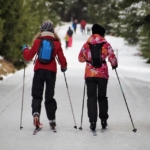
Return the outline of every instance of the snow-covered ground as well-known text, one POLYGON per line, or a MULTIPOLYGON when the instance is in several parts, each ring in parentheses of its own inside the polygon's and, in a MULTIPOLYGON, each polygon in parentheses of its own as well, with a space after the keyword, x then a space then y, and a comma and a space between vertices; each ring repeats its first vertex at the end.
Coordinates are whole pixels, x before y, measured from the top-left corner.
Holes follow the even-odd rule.
MULTIPOLYGON (((119 66, 117 70, 123 91, 125 95, 133 121, 135 128, 137 128, 137 132, 132 132, 133 128, 120 87, 115 71, 111 69, 110 65, 108 62, 110 76, 108 86, 109 113, 108 126, 107 130, 103 133, 100 132, 101 127, 99 119, 97 123, 97 136, 93 136, 89 128, 89 124, 87 115, 86 100, 86 95, 85 98, 85 102, 83 118, 82 130, 74 129, 75 122, 74 122, 66 86, 63 73, 60 71, 60 67, 58 65, 58 70, 55 93, 55 97, 58 105, 58 109, 56 114, 57 126, 57 133, 54 133, 50 130, 44 107, 42 107, 41 120, 44 126, 43 128, 36 136, 32 134, 34 129, 33 120, 31 113, 31 89, 33 73, 33 62, 25 69, 25 86, 23 104, 23 114, 22 123, 23 129, 20 130, 21 110, 22 99, 23 79, 24 70, 20 70, 13 75, 9 76, 2 81, 0 81, 0 150, 68 150, 121 150, 149 150, 150 146, 149 140, 150 134, 150 102, 149 98, 150 94, 150 65, 146 64, 144 59, 138 56, 135 56, 138 52, 136 47, 127 46, 122 38, 118 38, 110 36, 106 36, 106 38, 111 44, 118 58, 119 66)), ((81 115, 83 96, 84 78, 84 63, 82 64, 78 62, 78 54, 82 46, 87 39, 89 35, 82 35, 80 31, 80 27, 77 28, 77 33, 73 35, 73 47, 65 50, 65 45, 64 36, 70 24, 66 24, 56 29, 58 34, 62 40, 62 46, 64 49, 64 53, 68 62, 68 69, 65 74, 66 76, 77 127, 80 127, 81 123, 81 115)))

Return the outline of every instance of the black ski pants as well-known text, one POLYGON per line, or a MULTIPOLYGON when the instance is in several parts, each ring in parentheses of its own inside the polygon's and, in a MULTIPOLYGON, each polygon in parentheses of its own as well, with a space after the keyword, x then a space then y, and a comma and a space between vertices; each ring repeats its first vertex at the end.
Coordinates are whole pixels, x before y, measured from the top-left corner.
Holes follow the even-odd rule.
POLYGON ((85 79, 87 87, 87 95, 88 99, 87 100, 87 104, 88 112, 89 122, 97 122, 98 110, 99 107, 99 118, 102 119, 107 120, 108 118, 108 101, 106 95, 107 91, 107 87, 108 79, 94 77, 90 77, 85 79), (97 102, 98 104, 98 109, 97 106, 97 102))
POLYGON ((43 99, 44 83, 45 85, 45 106, 47 117, 50 120, 54 120, 55 118, 55 113, 57 108, 57 104, 55 99, 52 97, 54 97, 54 93, 56 77, 56 73, 49 70, 41 69, 37 70, 36 70, 34 74, 32 86, 32 98, 33 96, 32 103, 32 114, 36 112, 41 113, 41 104, 43 99))

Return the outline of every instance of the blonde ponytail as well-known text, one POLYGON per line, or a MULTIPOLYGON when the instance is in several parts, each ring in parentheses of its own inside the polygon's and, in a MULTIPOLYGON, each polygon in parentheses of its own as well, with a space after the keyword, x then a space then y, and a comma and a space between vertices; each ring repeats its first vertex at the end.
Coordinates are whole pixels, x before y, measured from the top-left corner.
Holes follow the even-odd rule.
POLYGON ((34 41, 40 37, 41 37, 41 32, 38 32, 34 37, 32 41, 32 45, 33 45, 34 41))
POLYGON ((54 36, 56 40, 60 41, 60 39, 58 35, 57 36, 56 32, 54 32, 54 36))

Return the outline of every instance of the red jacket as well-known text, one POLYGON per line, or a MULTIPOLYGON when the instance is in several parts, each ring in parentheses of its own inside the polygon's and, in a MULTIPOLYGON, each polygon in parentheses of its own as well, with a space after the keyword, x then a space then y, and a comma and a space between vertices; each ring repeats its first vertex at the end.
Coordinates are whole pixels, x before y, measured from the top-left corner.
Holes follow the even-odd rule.
POLYGON ((80 23, 82 29, 83 28, 84 29, 86 25, 86 21, 84 20, 83 19, 80 23))
MULTIPOLYGON (((54 44, 54 51, 53 56, 55 57, 57 56, 61 68, 67 68, 67 64, 66 59, 63 53, 62 46, 61 48, 61 43, 52 36, 52 33, 48 32, 44 32, 46 33, 38 39, 35 40, 33 45, 30 50, 29 48, 28 50, 28 48, 23 51, 23 55, 25 60, 28 61, 32 60, 35 55, 38 51, 39 46, 41 41, 41 39, 45 38, 48 39, 53 40, 54 44)), ((57 73, 57 68, 56 61, 54 58, 51 63, 47 64, 43 64, 38 61, 38 59, 36 59, 35 66, 34 65, 34 70, 43 69, 50 70, 57 73)))

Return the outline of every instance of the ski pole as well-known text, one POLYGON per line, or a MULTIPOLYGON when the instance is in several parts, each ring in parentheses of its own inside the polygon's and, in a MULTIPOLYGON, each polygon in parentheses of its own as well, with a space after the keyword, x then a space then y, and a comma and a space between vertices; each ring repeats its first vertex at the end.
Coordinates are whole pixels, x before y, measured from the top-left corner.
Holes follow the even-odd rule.
MULTIPOLYGON (((69 90, 66 78, 65 73, 64 71, 64 76, 67 90, 69 99, 72 112, 75 125, 74 128, 78 129, 77 128, 75 118, 72 105, 70 96, 69 91, 69 90)), ((59 65, 60 65, 60 63, 57 57, 56 58, 56 59, 59 65)))
POLYGON ((118 79, 121 90, 124 98, 127 109, 131 120, 132 125, 134 129, 133 128, 133 132, 136 132, 137 130, 134 126, 132 118, 130 113, 126 99, 121 85, 118 74, 116 70, 115 68, 115 71, 118 79))
POLYGON ((64 71, 64 76, 66 85, 69 98, 71 108, 72 112, 75 125, 74 128, 77 128, 74 114, 72 105, 70 96, 69 91, 69 90, 66 78, 65 73, 64 71))
POLYGON ((83 98, 82 108, 81 121, 81 127, 80 125, 79 129, 82 130, 82 126, 83 116, 84 102, 85 94, 85 82, 84 85, 83 98))
POLYGON ((24 63, 24 69, 23 80, 23 84, 22 95, 22 99, 21 108, 21 112, 20 125, 20 129, 24 128, 22 126, 22 119, 23 111, 23 107, 24 95, 24 91, 25 77, 25 61, 24 63))

